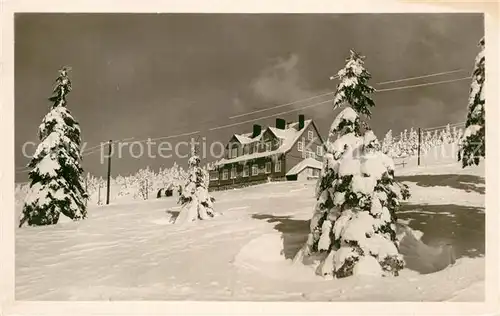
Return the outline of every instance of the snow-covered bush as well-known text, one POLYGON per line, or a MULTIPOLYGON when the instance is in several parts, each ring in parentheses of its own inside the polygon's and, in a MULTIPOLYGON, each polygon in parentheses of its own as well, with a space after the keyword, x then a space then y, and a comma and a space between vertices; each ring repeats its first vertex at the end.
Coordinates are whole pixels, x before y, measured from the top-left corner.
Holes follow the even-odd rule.
POLYGON ((82 168, 80 164, 82 159, 80 150, 81 140, 79 124, 71 115, 66 106, 66 96, 71 90, 71 82, 67 74, 68 69, 64 68, 59 71, 60 75, 57 79, 53 94, 49 99, 53 104, 49 112, 44 118, 39 128, 39 137, 41 141, 29 165, 32 169, 28 175, 31 181, 29 193, 26 198, 20 220, 20 227, 26 224, 33 226, 56 224, 62 214, 73 220, 80 220, 87 217, 86 204, 87 194, 83 185, 82 168))
POLYGON ((189 167, 187 179, 180 193, 179 202, 182 206, 181 210, 175 221, 175 224, 183 224, 189 222, 208 219, 221 214, 213 210, 213 204, 216 200, 208 193, 209 177, 208 172, 200 166, 200 159, 193 150, 192 155, 188 161, 189 167))
POLYGON ((485 97, 484 92, 485 70, 485 40, 483 37, 479 44, 481 50, 478 54, 475 60, 474 70, 472 76, 473 77, 469 95, 467 120, 466 121, 465 130, 460 141, 460 149, 458 155, 458 160, 462 162, 462 166, 478 165, 481 157, 485 158, 485 97))
POLYGON ((345 277, 356 274, 398 275, 398 271, 404 267, 404 262, 397 249, 395 228, 396 214, 401 200, 409 198, 409 192, 407 187, 396 182, 394 178, 394 163, 390 157, 381 152, 381 147, 375 135, 366 123, 361 121, 360 114, 370 118, 370 109, 374 104, 369 95, 375 90, 366 83, 372 77, 363 66, 363 57, 352 51, 344 69, 339 72, 340 83, 337 88, 337 95, 334 107, 339 106, 341 102, 349 105, 336 117, 331 127, 327 144, 327 152, 324 156, 322 171, 316 187, 317 202, 310 223, 310 231, 307 242, 297 256, 296 261, 315 254, 324 254, 321 265, 321 275, 328 277, 345 277))

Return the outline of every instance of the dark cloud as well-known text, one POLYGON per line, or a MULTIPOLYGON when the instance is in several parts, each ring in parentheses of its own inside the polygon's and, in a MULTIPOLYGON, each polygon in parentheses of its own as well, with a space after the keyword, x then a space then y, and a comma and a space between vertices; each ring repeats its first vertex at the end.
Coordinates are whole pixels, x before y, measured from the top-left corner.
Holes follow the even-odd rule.
POLYGON ((284 103, 313 96, 321 93, 321 91, 313 91, 308 88, 303 76, 301 76, 298 65, 299 63, 299 56, 296 54, 291 54, 288 59, 279 58, 277 62, 269 67, 263 70, 258 78, 256 78, 252 84, 252 88, 257 96, 266 102, 284 103))

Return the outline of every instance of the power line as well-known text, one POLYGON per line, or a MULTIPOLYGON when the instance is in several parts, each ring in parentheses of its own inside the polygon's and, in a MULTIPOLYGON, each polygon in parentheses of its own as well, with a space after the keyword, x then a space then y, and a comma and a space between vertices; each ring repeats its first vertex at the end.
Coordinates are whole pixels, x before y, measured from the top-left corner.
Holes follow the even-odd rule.
POLYGON ((194 132, 189 132, 180 134, 167 136, 155 138, 152 138, 144 139, 136 142, 142 142, 158 140, 175 138, 184 136, 188 136, 200 133, 200 131, 192 131, 194 132))
MULTIPOLYGON (((272 117, 279 115, 287 114, 293 112, 299 111, 317 106, 333 100, 334 99, 330 99, 325 101, 301 107, 300 108, 271 115, 253 119, 241 122, 230 124, 220 126, 213 128, 208 129, 211 130, 216 130, 240 125, 255 121, 272 117)), ((441 84, 454 82, 463 80, 467 79, 471 79, 471 75, 469 77, 433 82, 423 84, 419 84, 399 87, 384 89, 374 91, 377 92, 384 92, 388 91, 406 89, 418 87, 428 86, 441 84)))
MULTIPOLYGON (((92 150, 103 146, 108 145, 109 142, 101 142, 101 144, 94 146, 90 148, 86 149, 83 152, 82 150, 82 154, 92 150)), ((131 137, 124 139, 111 142, 113 143, 124 142, 129 140, 133 140, 134 138, 135 137, 131 137)))
POLYGON ((241 122, 224 125, 218 126, 219 127, 210 128, 209 131, 216 130, 240 125, 252 122, 259 120, 270 118, 275 116, 282 115, 286 114, 303 110, 309 108, 324 104, 328 102, 333 101, 333 99, 329 99, 327 100, 322 102, 316 103, 296 109, 291 110, 278 113, 249 120, 241 122))
MULTIPOLYGON (((168 139, 192 135, 199 133, 201 131, 193 131, 195 132, 181 133, 183 134, 172 135, 155 138, 151 138, 140 140, 134 141, 134 143, 139 143, 143 142, 159 140, 164 139, 168 139)), ((97 150, 89 151, 91 152, 85 151, 83 152, 82 157, 84 157, 95 153, 100 151, 101 147, 109 144, 109 141, 98 146, 94 146, 93 149, 99 148, 97 150)), ((112 144, 123 142, 127 140, 133 139, 135 138, 128 138, 130 139, 126 139, 119 141, 113 141, 112 144)))
POLYGON ((376 83, 379 85, 382 85, 387 84, 400 82, 413 80, 418 79, 426 78, 431 77, 448 74, 460 72, 464 72, 464 70, 462 69, 458 69, 456 70, 448 71, 436 73, 431 74, 427 75, 412 77, 405 78, 401 79, 388 81, 376 83))
MULTIPOLYGON (((288 106, 318 98, 336 93, 334 92, 329 92, 307 98, 298 100, 283 104, 278 105, 263 109, 248 112, 235 115, 228 117, 231 119, 237 118, 275 109, 288 106)), ((380 85, 399 82, 407 81, 416 79, 432 77, 441 75, 454 73, 458 72, 462 72, 465 70, 459 69, 454 70, 413 77, 404 78, 395 80, 378 83, 380 85)), ((380 92, 403 89, 422 86, 449 82, 467 79, 465 78, 461 78, 459 79, 453 79, 450 81, 446 81, 430 83, 425 84, 408 86, 377 90, 376 91, 380 92)), ((329 78, 333 80, 340 77, 338 74, 329 78)), ((470 76, 466 78, 472 78, 470 76)))
POLYGON ((429 86, 434 85, 459 81, 469 79, 473 79, 471 78, 473 77, 470 76, 466 77, 455 79, 441 81, 435 82, 426 83, 413 85, 398 87, 383 89, 378 89, 374 92, 383 92, 397 90, 407 89, 417 87, 429 86))
POLYGON ((232 119, 257 113, 268 111, 272 109, 280 108, 282 107, 289 106, 294 104, 303 102, 329 95, 336 93, 334 92, 329 92, 327 93, 326 93, 307 98, 298 100, 291 102, 283 104, 282 104, 268 108, 253 111, 231 116, 228 118, 232 119))

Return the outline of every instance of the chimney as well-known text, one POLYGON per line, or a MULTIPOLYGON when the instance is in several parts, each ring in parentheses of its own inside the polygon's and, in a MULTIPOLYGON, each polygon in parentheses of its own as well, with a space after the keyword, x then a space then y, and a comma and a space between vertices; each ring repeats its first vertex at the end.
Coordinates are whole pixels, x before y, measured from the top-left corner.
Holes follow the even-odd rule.
POLYGON ((253 131, 252 138, 256 137, 256 136, 260 135, 261 131, 261 126, 257 124, 254 124, 253 127, 253 131))
POLYGON ((286 126, 286 121, 280 118, 276 118, 276 128, 284 130, 286 126))
POLYGON ((306 117, 302 114, 300 114, 299 117, 299 123, 298 130, 302 130, 304 128, 305 122, 304 124, 305 118, 306 117))

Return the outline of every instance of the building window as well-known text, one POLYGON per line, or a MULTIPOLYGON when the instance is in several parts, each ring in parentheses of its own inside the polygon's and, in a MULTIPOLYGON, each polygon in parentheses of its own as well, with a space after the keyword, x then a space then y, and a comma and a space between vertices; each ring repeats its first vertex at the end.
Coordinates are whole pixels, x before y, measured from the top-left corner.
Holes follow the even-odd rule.
POLYGON ((238 149, 239 148, 235 147, 231 149, 232 153, 231 154, 231 158, 236 158, 238 155, 238 149))
POLYGON ((213 181, 218 180, 218 172, 211 172, 210 175, 210 180, 213 181))
POLYGON ((258 145, 260 144, 256 143, 254 144, 254 148, 253 152, 256 153, 258 152, 258 145))
POLYGON ((313 140, 313 131, 308 131, 308 140, 313 140))
POLYGON ((265 173, 267 174, 271 173, 272 169, 272 167, 271 162, 266 162, 265 167, 265 173))
POLYGON ((297 150, 300 152, 304 151, 303 150, 303 143, 302 141, 298 141, 297 144, 297 150))
POLYGON ((231 170, 231 179, 235 179, 236 177, 236 167, 232 167, 231 170))
POLYGON ((277 160, 277 162, 275 164, 275 172, 281 172, 281 160, 277 160))
POLYGON ((323 156, 323 147, 321 146, 317 146, 316 151, 316 152, 319 157, 323 156))
POLYGON ((258 173, 258 166, 256 165, 252 165, 252 176, 254 176, 258 175, 259 171, 258 173))
POLYGON ((223 180, 227 180, 228 178, 228 169, 224 169, 223 172, 222 178, 223 180))
POLYGON ((318 169, 312 169, 312 176, 315 177, 319 177, 320 170, 318 169))
POLYGON ((249 175, 249 166, 247 165, 245 165, 243 169, 243 177, 248 177, 249 175))
POLYGON ((315 153, 311 151, 307 151, 305 154, 305 157, 308 158, 316 158, 316 154, 315 153))
POLYGON ((245 156, 247 154, 249 154, 249 145, 245 145, 244 148, 244 152, 245 156))
POLYGON ((271 151, 271 147, 272 149, 271 145, 271 141, 267 141, 269 142, 266 142, 266 151, 271 151))

